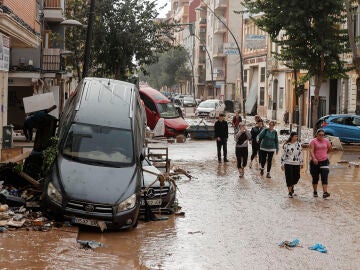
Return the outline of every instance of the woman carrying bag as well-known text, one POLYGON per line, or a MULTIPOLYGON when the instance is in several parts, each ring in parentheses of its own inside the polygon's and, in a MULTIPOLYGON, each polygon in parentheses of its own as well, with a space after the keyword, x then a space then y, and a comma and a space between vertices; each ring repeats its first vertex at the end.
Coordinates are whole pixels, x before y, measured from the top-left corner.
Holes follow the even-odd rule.
POLYGON ((288 189, 288 194, 289 198, 293 198, 294 194, 294 187, 298 182, 300 178, 300 170, 303 166, 303 161, 304 161, 303 157, 302 148, 300 142, 298 142, 298 134, 295 132, 291 132, 290 136, 283 146, 283 154, 281 158, 281 168, 285 173, 286 182, 288 189))

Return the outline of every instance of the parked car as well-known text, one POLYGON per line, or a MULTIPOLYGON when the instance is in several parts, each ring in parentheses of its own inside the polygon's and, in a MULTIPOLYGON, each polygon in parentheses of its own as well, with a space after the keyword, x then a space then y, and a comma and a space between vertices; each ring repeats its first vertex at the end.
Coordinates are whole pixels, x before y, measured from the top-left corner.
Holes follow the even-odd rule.
POLYGON ((329 135, 339 137, 340 141, 348 143, 355 142, 360 142, 360 116, 356 115, 342 114, 336 114, 332 115, 328 115, 320 118, 316 123, 316 127, 324 129, 326 135, 329 135))
POLYGON ((195 111, 195 115, 201 117, 207 117, 214 118, 219 116, 219 114, 225 110, 225 106, 223 102, 221 100, 215 99, 211 99, 201 102, 195 111))
POLYGON ((178 111, 174 106, 173 103, 158 91, 150 87, 146 86, 140 86, 140 96, 144 103, 146 112, 147 120, 147 125, 153 130, 157 123, 160 118, 164 118, 165 126, 165 137, 175 137, 180 134, 185 134, 187 129, 188 125, 185 121, 181 116, 178 111))
POLYGON ((44 185, 43 200, 44 210, 52 215, 70 220, 76 224, 97 227, 101 227, 105 224, 107 228, 122 229, 136 227, 140 204, 140 196, 143 180, 142 167, 145 127, 142 115, 143 111, 138 91, 135 85, 129 83, 113 80, 98 78, 85 78, 78 86, 74 95, 68 100, 59 123, 59 152, 51 171, 44 185))
MULTIPOLYGON (((147 203, 153 212, 160 212, 166 214, 170 214, 174 212, 174 204, 176 197, 176 188, 174 184, 170 182, 165 182, 165 185, 161 187, 159 181, 158 181, 147 190, 145 195, 143 194, 141 198, 141 203, 140 214, 145 214, 145 199, 146 197, 147 203)), ((157 176, 148 172, 144 171, 144 179, 143 190, 156 180, 157 176)), ((142 163, 143 169, 150 171, 159 175, 160 171, 156 167, 152 165, 148 159, 145 159, 142 163)))
POLYGON ((183 106, 186 107, 196 107, 197 104, 196 101, 193 96, 184 96, 183 99, 183 106))

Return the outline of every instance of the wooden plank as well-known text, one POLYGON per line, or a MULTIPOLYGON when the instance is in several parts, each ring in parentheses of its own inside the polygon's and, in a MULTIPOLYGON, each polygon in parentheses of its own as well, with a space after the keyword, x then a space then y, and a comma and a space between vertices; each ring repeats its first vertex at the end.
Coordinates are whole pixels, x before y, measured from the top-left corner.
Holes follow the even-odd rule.
POLYGON ((18 156, 22 154, 23 152, 23 148, 21 147, 17 147, 15 148, 1 149, 1 161, 6 160, 8 160, 18 156))
POLYGON ((20 172, 19 175, 21 176, 30 183, 37 188, 40 188, 41 186, 39 182, 27 174, 23 172, 20 172))
POLYGON ((22 161, 28 157, 29 157, 30 153, 31 152, 27 152, 23 153, 15 157, 5 160, 1 161, 2 164, 9 163, 17 163, 21 161, 22 161))

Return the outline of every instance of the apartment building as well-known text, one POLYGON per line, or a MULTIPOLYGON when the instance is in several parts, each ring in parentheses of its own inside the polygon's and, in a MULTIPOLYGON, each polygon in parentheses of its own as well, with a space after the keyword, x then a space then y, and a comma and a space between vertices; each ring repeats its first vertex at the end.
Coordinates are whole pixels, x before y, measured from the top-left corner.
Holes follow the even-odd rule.
MULTIPOLYGON (((66 70, 65 63, 65 59, 67 52, 64 47, 65 35, 65 27, 60 23, 64 21, 65 0, 33 0, 34 6, 31 14, 38 26, 37 28, 38 44, 31 48, 18 47, 11 50, 10 61, 9 83, 8 90, 9 96, 8 119, 8 123, 14 125, 15 129, 21 128, 25 115, 22 100, 25 97, 48 92, 53 92, 58 109, 51 113, 58 118, 59 110, 64 104, 66 86, 72 78, 72 70, 66 70)), ((18 0, 19 3, 23 1, 18 0)))
MULTIPOLYGON (((12 104, 17 104, 18 106, 22 106, 22 101, 19 97, 12 95, 8 95, 8 88, 10 88, 13 81, 11 70, 12 52, 21 49, 31 50, 33 52, 34 48, 39 47, 41 41, 40 32, 40 26, 38 9, 39 5, 39 1, 35 0, 28 0, 25 5, 23 0, 2 0, 0 3, 0 89, 1 93, 0 98, 1 108, 0 127, 0 140, 3 141, 3 131, 2 127, 12 123, 8 121, 8 117, 11 117, 12 112, 10 108, 12 104)), ((25 81, 25 78, 19 77, 19 81, 25 81)), ((39 76, 34 74, 34 78, 36 81, 39 76)), ((30 87, 33 83, 31 80, 28 83, 30 87)))
POLYGON ((211 55, 213 67, 213 74, 211 74, 211 69, 206 69, 206 81, 210 83, 213 77, 214 83, 214 91, 213 96, 224 100, 234 100, 236 97, 236 84, 240 77, 240 62, 239 51, 234 41, 234 36, 238 44, 242 44, 241 40, 242 26, 242 20, 241 16, 233 12, 241 9, 241 1, 211 0, 201 9, 206 10, 207 22, 206 37, 206 45, 211 55))

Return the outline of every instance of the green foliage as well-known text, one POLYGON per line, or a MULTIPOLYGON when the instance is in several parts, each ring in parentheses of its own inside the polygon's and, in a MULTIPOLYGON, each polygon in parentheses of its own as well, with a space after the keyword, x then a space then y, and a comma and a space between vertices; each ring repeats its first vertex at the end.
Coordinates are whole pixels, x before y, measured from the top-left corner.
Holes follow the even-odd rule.
MULTIPOLYGON (((158 60, 158 54, 168 50, 172 47, 172 34, 176 29, 175 25, 166 23, 156 20, 158 13, 155 0, 103 0, 101 1, 96 1, 95 14, 95 20, 93 32, 93 40, 91 50, 90 75, 115 78, 125 80, 132 75, 137 68, 142 69, 142 66, 152 64, 158 60)), ((67 49, 74 51, 74 55, 72 61, 74 66, 79 67, 79 63, 83 63, 83 54, 85 43, 86 30, 72 27, 69 31, 67 34, 67 49)), ((87 24, 88 0, 68 0, 68 4, 67 18, 73 18, 87 24)))
POLYGON ((182 80, 186 80, 192 77, 191 71, 188 67, 187 63, 188 63, 189 56, 187 52, 183 47, 177 47, 164 53, 158 55, 159 59, 157 63, 150 65, 146 66, 143 73, 140 78, 141 81, 147 81, 149 85, 159 90, 162 86, 173 86, 182 80))
POLYGON ((340 59, 340 55, 349 52, 348 36, 346 30, 341 29, 341 25, 345 23, 344 4, 344 0, 325 0, 321 1, 307 0, 297 1, 299 0, 245 0, 244 6, 253 14, 264 13, 261 17, 254 19, 255 22, 260 28, 269 33, 272 40, 281 46, 281 52, 274 52, 275 57, 280 60, 285 62, 288 67, 299 70, 307 70, 307 76, 302 80, 306 80, 313 76, 317 76, 323 79, 330 78, 338 78, 345 77, 348 70, 345 67, 344 62, 340 59))
POLYGON ((58 138, 56 137, 52 137, 49 141, 49 146, 44 150, 42 154, 43 156, 42 175, 46 175, 49 173, 52 166, 58 154, 58 138))

